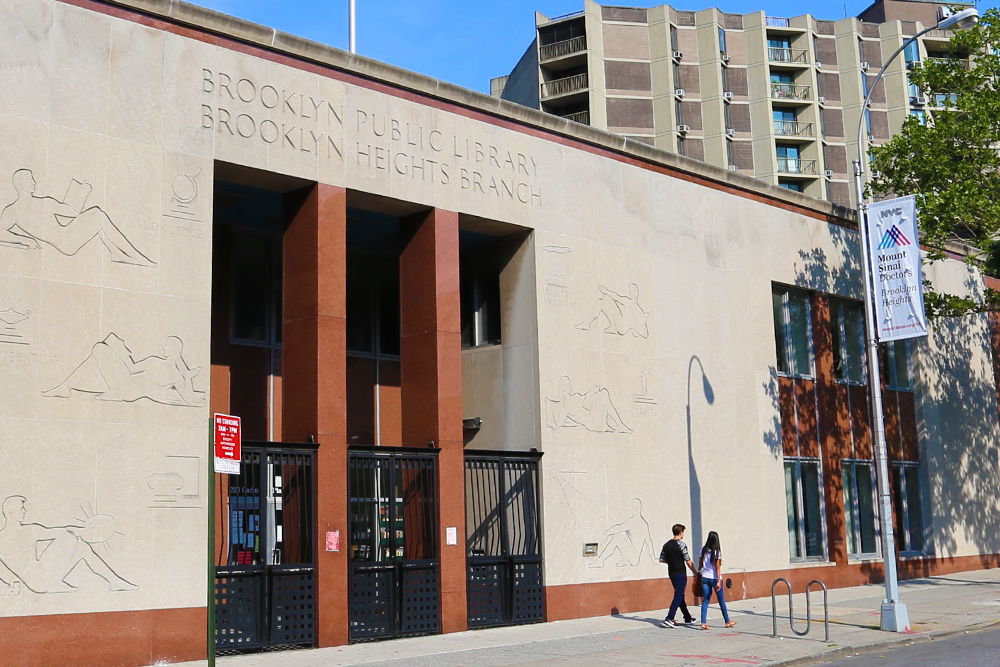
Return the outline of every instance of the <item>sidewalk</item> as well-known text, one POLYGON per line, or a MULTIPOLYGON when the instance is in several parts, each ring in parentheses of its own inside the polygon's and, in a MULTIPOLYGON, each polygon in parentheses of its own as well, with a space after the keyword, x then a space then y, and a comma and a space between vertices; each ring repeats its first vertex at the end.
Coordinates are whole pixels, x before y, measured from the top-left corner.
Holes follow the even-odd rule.
MULTIPOLYGON (((218 658, 218 667, 296 667, 362 665, 386 667, 496 667, 508 665, 571 665, 575 667, 618 665, 666 665, 674 667, 719 664, 742 665, 794 665, 880 646, 978 629, 1000 622, 1000 568, 901 582, 901 598, 907 605, 913 630, 904 634, 879 632, 879 608, 885 587, 874 585, 834 590, 829 595, 830 643, 823 641, 822 593, 813 593, 813 614, 820 618, 806 638, 795 637, 788 627, 787 596, 779 601, 778 638, 772 638, 771 598, 730 602, 729 610, 738 627, 725 631, 717 605, 711 604, 708 633, 695 627, 662 628, 664 610, 405 639, 312 650, 299 650, 218 658)), ((797 618, 804 618, 805 602, 801 594, 794 599, 797 618)), ((183 667, 205 667, 206 661, 182 663, 183 667)), ((805 628, 801 619, 796 627, 805 628)))

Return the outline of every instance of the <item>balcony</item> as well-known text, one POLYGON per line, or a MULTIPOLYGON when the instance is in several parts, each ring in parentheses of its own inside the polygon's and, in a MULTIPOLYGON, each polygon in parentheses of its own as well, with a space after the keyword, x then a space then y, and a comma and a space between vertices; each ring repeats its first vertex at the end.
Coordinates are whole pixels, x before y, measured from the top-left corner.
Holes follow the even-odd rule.
POLYGON ((803 49, 795 49, 783 47, 768 47, 768 58, 771 63, 786 64, 808 65, 808 59, 807 50, 803 49))
POLYGON ((813 122, 804 122, 784 120, 774 120, 775 134, 782 137, 804 138, 813 139, 813 122))
POLYGON ((816 159, 806 160, 795 158, 777 158, 777 169, 778 173, 785 174, 812 176, 816 175, 816 159))
POLYGON ((589 110, 582 111, 568 114, 561 116, 562 118, 578 123, 585 125, 589 125, 589 110))
POLYGON ((572 55, 586 50, 586 36, 582 35, 571 39, 544 45, 539 48, 539 58, 540 62, 544 62, 572 55))
POLYGON ((925 60, 926 63, 933 63, 947 65, 953 64, 967 70, 971 67, 968 59, 955 58, 927 57, 925 60))
POLYGON ((789 83, 771 82, 771 97, 778 100, 797 101, 809 101, 811 88, 810 86, 789 83))
POLYGON ((588 77, 587 73, 583 73, 572 76, 542 83, 541 88, 541 95, 543 99, 580 91, 588 88, 588 77))

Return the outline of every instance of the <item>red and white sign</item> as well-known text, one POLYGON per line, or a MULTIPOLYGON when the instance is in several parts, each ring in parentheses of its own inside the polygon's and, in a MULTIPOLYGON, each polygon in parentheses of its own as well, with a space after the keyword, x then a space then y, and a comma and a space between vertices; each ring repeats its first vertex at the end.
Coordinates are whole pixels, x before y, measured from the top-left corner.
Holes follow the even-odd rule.
POLYGON ((241 450, 241 417, 217 413, 214 416, 214 469, 216 473, 235 474, 240 474, 241 450))
POLYGON ((340 552, 340 530, 326 531, 326 552, 340 552))

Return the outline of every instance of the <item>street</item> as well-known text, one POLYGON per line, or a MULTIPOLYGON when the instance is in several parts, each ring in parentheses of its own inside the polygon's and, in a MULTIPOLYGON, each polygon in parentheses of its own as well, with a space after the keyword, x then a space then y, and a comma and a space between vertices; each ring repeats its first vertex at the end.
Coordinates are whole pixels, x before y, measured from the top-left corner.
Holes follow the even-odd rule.
POLYGON ((873 652, 868 652, 831 661, 815 663, 824 667, 866 667, 870 665, 880 667, 928 667, 949 664, 959 664, 965 667, 994 667, 1000 663, 1000 628, 994 627, 988 629, 936 640, 920 641, 873 652))

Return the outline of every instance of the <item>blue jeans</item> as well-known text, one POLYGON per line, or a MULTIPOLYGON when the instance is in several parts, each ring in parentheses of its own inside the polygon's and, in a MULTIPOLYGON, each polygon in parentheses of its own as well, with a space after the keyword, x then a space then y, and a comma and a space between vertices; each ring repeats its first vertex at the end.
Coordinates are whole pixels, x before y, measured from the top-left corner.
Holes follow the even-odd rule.
POLYGON ((714 591, 725 621, 728 625, 730 621, 722 587, 716 590, 716 587, 719 583, 717 579, 710 579, 702 578, 702 586, 703 600, 701 610, 701 623, 706 625, 708 608, 711 594, 714 591))
POLYGON ((693 618, 688 609, 685 600, 687 577, 686 573, 682 573, 673 575, 670 577, 674 590, 674 594, 668 611, 667 620, 673 621, 679 607, 686 623, 693 618))

